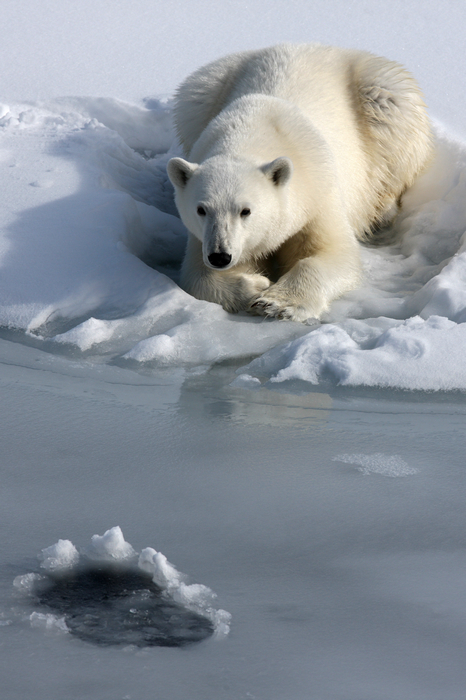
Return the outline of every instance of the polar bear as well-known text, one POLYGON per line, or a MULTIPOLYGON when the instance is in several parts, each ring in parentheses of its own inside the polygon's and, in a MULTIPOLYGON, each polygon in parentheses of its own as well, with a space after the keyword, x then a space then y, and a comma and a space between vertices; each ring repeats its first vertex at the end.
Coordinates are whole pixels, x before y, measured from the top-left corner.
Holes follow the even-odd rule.
POLYGON ((429 161, 432 151, 431 129, 420 91, 412 76, 399 64, 366 52, 315 45, 283 45, 229 55, 194 72, 178 89, 174 110, 176 129, 187 159, 173 157, 167 164, 167 173, 175 189, 175 201, 182 220, 190 233, 181 272, 181 286, 194 297, 219 303, 229 312, 244 310, 265 316, 302 322, 322 315, 334 299, 357 286, 360 279, 359 241, 368 238, 376 228, 386 224, 396 215, 402 195, 429 161))

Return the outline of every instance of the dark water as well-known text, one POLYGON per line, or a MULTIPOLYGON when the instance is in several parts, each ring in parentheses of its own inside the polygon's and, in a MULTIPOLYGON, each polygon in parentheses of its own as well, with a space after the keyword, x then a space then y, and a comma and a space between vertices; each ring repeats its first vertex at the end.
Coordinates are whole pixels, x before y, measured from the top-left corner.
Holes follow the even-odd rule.
POLYGON ((148 575, 138 571, 107 566, 103 568, 89 568, 61 575, 48 576, 37 584, 35 593, 40 604, 65 617, 66 623, 71 633, 84 641, 100 645, 134 645, 139 647, 156 646, 179 647, 206 639, 213 633, 213 627, 208 619, 179 605, 165 596, 148 575))

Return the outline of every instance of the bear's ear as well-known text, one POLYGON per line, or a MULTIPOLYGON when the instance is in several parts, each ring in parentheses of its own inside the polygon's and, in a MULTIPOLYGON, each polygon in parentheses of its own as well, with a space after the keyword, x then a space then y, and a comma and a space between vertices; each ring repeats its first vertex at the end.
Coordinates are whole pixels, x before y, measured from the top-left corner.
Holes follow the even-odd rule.
POLYGON ((275 186, 284 186, 291 178, 293 171, 293 165, 291 160, 286 157, 280 157, 260 168, 269 180, 270 179, 275 186))
POLYGON ((167 173, 170 180, 174 186, 178 186, 180 188, 184 188, 192 175, 199 166, 196 164, 190 163, 183 159, 178 157, 176 157, 169 160, 167 164, 167 173))

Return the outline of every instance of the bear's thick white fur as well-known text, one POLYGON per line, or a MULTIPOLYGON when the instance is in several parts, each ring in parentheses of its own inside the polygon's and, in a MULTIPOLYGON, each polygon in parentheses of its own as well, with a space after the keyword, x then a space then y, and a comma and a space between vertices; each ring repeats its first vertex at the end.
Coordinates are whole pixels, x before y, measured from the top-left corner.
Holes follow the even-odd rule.
POLYGON ((267 316, 303 321, 311 317, 319 318, 331 301, 358 285, 360 270, 358 243, 377 227, 394 217, 402 195, 430 159, 432 148, 430 126, 419 88, 409 73, 396 63, 364 52, 314 45, 284 45, 227 56, 196 71, 180 86, 175 103, 175 123, 187 160, 173 157, 166 168, 175 189, 175 199, 181 217, 190 233, 181 275, 181 286, 195 297, 219 303, 228 311, 246 310, 267 316))

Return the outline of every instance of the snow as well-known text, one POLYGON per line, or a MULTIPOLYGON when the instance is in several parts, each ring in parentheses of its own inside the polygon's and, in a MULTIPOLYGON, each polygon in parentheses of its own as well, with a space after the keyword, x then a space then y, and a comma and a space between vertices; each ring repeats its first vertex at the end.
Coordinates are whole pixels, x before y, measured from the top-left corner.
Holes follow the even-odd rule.
MULTIPOLYGON (((55 545, 42 549, 40 558, 41 560, 41 568, 42 568, 48 571, 61 571, 70 569, 79 561, 79 552, 70 540, 59 539, 55 545)), ((20 576, 21 581, 24 579, 20 576)))
POLYGON ((45 614, 43 613, 33 612, 30 616, 31 627, 45 630, 46 632, 55 631, 65 633, 68 631, 64 617, 59 617, 50 613, 45 614))
POLYGON ((398 455, 386 455, 382 453, 376 453, 371 455, 359 454, 350 455, 346 454, 338 455, 332 459, 336 461, 358 466, 358 470, 365 475, 378 474, 394 478, 399 477, 403 477, 417 474, 419 470, 411 467, 398 455))
POLYGON ((111 99, 73 98, 35 106, 11 108, 2 119, 6 152, 2 163, 11 214, 2 236, 3 287, 0 293, 2 326, 31 334, 33 339, 125 363, 161 366, 210 365, 215 362, 267 353, 247 367, 246 373, 275 381, 298 380, 317 384, 323 375, 341 384, 386 386, 426 390, 466 389, 466 377, 462 355, 466 324, 466 149, 446 135, 437 127, 437 160, 406 196, 402 212, 395 225, 395 241, 379 247, 361 247, 365 274, 362 286, 335 303, 319 327, 227 314, 217 305, 193 299, 175 285, 187 235, 174 210, 171 187, 164 169, 169 152, 178 152, 169 123, 170 107, 153 99, 150 108, 127 105, 111 99))
MULTIPOLYGON (((5 61, 0 98, 0 295, 1 485, 0 602, 2 699, 144 700, 148 698, 237 700, 462 700, 466 681, 463 654, 466 615, 464 537, 464 477, 466 297, 466 98, 463 91, 465 6, 371 0, 279 3, 198 0, 174 5, 139 0, 65 5, 57 0, 5 0, 0 35, 5 61), (435 125, 436 157, 431 167, 407 194, 391 237, 378 247, 360 247, 365 275, 361 287, 334 303, 322 323, 310 326, 227 313, 217 305, 193 299, 176 285, 187 234, 177 215, 165 169, 168 157, 181 153, 172 133, 171 98, 178 82, 196 67, 225 53, 284 41, 312 41, 364 48, 403 62, 419 79, 435 125), (43 584, 103 569, 147 575, 173 605, 206 621, 206 637, 182 649, 137 644, 99 645, 77 634, 84 607, 73 619, 33 597, 43 584)), ((102 620, 115 635, 112 615, 102 620)))
POLYGON ((86 552, 87 557, 93 560, 112 561, 122 561, 133 558, 136 553, 132 546, 124 540, 123 533, 118 525, 106 531, 102 537, 96 534, 91 537, 91 544, 86 552))

